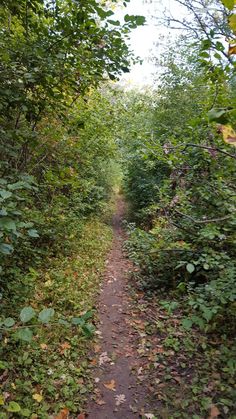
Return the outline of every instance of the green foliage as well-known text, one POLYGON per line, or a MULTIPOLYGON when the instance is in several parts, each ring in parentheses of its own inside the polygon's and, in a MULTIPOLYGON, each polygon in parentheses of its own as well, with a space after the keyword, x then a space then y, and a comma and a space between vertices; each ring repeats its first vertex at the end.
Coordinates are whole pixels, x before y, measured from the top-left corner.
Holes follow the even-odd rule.
POLYGON ((79 347, 83 351, 94 332, 91 313, 90 289, 103 262, 106 245, 102 241, 109 242, 109 238, 94 221, 94 233, 99 233, 99 242, 90 233, 91 242, 84 256, 84 265, 79 272, 84 279, 81 283, 76 271, 67 275, 62 268, 53 270, 53 263, 65 263, 68 270, 73 259, 79 258, 87 238, 83 235, 85 225, 91 215, 103 216, 119 171, 118 164, 113 163, 118 152, 111 118, 110 101, 105 94, 107 87, 100 87, 102 83, 118 79, 123 72, 128 72, 130 64, 137 61, 129 50, 127 42, 131 30, 144 23, 145 19, 140 16, 128 16, 123 25, 112 20, 114 3, 109 1, 31 0, 2 0, 0 7, 0 147, 0 226, 1 348, 6 364, 3 369, 10 378, 6 384, 5 395, 15 389, 18 395, 13 394, 8 404, 8 396, 0 399, 4 410, 1 417, 12 415, 46 417, 56 414, 66 401, 76 399, 75 404, 68 402, 69 412, 78 412, 84 388, 78 391, 78 381, 88 365, 77 365, 75 374, 71 366, 76 357, 83 364, 83 354, 78 355, 79 347), (49 364, 56 365, 55 346, 63 344, 65 336, 74 348, 68 367, 64 360, 60 360, 60 373, 50 381, 47 389, 49 364), (50 341, 52 335, 53 348, 48 359, 39 348, 44 338, 50 341), (58 390, 54 382, 65 372, 66 368, 71 369, 63 385, 59 384, 61 405, 57 398, 58 390), (44 404, 42 394, 33 387, 37 383, 49 391, 44 404), (53 272, 53 280, 48 278, 50 268, 53 272), (52 398, 58 406, 50 407, 52 398), (13 387, 7 385, 17 380, 13 387))
POLYGON ((11 330, 1 330, 3 337, 0 350, 1 360, 0 366, 2 374, 8 378, 2 382, 2 392, 0 396, 1 410, 1 415, 9 415, 8 410, 11 401, 18 403, 21 409, 20 414, 27 417, 35 415, 46 417, 50 415, 58 415, 60 411, 66 407, 72 416, 76 416, 82 410, 92 388, 92 383, 90 379, 90 362, 88 355, 92 349, 95 327, 93 323, 96 319, 94 307, 107 253, 110 247, 112 238, 111 228, 94 217, 85 223, 78 239, 76 232, 69 256, 61 254, 47 260, 47 267, 38 266, 37 273, 31 269, 31 278, 34 282, 34 287, 29 304, 20 311, 15 299, 5 307, 5 311, 10 313, 15 312, 15 325, 11 326, 11 330), (43 312, 43 321, 49 319, 50 312, 42 308, 52 306, 56 312, 48 323, 42 323, 38 318, 39 314, 43 312), (24 320, 34 313, 30 308, 31 306, 36 314, 28 322, 22 323, 22 315, 24 320), (11 400, 5 396, 10 393, 11 400))
MULTIPOLYGON (((129 226, 128 252, 138 268, 135 275, 139 284, 149 292, 161 289, 175 289, 178 294, 186 294, 189 306, 190 320, 186 321, 186 326, 195 325, 206 330, 216 330, 220 327, 229 334, 235 327, 235 289, 236 283, 235 268, 235 214, 236 210, 235 189, 235 154, 232 146, 225 143, 217 131, 214 121, 235 125, 235 102, 228 73, 224 79, 222 74, 218 77, 216 91, 211 79, 199 63, 198 50, 191 53, 182 45, 182 59, 175 51, 170 53, 164 63, 168 71, 164 71, 158 91, 146 105, 145 111, 152 126, 149 133, 141 132, 135 143, 130 132, 131 145, 125 140, 126 153, 129 157, 126 166, 125 190, 131 202, 131 214, 138 224, 129 226)), ((137 94, 136 99, 129 104, 135 110, 137 101, 142 97, 137 94)))

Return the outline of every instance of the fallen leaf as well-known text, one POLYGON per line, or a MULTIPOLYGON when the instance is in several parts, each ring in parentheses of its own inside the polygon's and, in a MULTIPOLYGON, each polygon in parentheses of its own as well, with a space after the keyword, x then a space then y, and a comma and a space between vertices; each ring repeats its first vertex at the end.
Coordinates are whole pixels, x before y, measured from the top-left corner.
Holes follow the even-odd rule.
POLYGON ((99 366, 100 366, 107 362, 110 362, 111 360, 108 356, 107 352, 104 352, 100 355, 99 360, 99 366))
POLYGON ((60 347, 61 348, 60 352, 64 352, 66 350, 71 348, 71 345, 67 342, 65 342, 61 344, 60 347))
POLYGON ((69 415, 69 410, 67 408, 63 408, 65 409, 62 409, 59 413, 54 419, 68 419, 69 415))
POLYGON ((97 344, 95 344, 94 347, 94 352, 96 353, 100 352, 101 348, 101 346, 97 344))
POLYGON ((115 380, 111 380, 110 382, 106 383, 104 383, 104 386, 108 389, 114 391, 116 391, 115 388, 116 385, 115 380))
POLYGON ((78 384, 83 385, 84 384, 84 380, 81 376, 77 381, 78 384))
POLYGON ((99 404, 97 405, 101 406, 106 404, 106 402, 100 399, 98 399, 97 401, 96 399, 96 404, 99 404))
POLYGON ((85 419, 85 415, 86 414, 82 413, 78 415, 77 418, 78 419, 85 419))
POLYGON ((32 396, 34 400, 36 400, 39 404, 43 399, 43 398, 42 394, 36 393, 34 394, 32 395, 34 396, 32 396))
POLYGON ((124 403, 125 401, 126 403, 126 398, 124 394, 119 394, 121 395, 117 395, 115 396, 116 404, 115 402, 116 406, 120 406, 119 405, 124 403))
POLYGON ((41 349, 45 350, 46 349, 48 348, 47 344, 43 343, 41 344, 40 345, 41 349))
POLYGON ((220 414, 220 412, 218 408, 216 407, 218 406, 212 405, 211 405, 210 409, 210 413, 208 419, 213 419, 217 418, 220 414))

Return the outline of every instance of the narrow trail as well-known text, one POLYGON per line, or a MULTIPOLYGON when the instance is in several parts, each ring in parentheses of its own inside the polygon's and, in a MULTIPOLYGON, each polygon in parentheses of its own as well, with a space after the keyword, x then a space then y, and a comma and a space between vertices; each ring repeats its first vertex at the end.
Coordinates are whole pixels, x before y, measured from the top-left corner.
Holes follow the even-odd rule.
POLYGON ((117 211, 113 218, 114 239, 112 248, 108 257, 106 270, 99 299, 99 318, 100 324, 98 332, 98 343, 95 349, 97 361, 97 366, 95 372, 95 378, 96 386, 94 398, 88 409, 89 419, 112 419, 114 418, 131 419, 140 417, 140 412, 144 403, 143 399, 142 388, 137 382, 136 378, 132 372, 132 366, 136 363, 135 356, 135 331, 130 324, 130 315, 131 307, 127 290, 127 279, 128 273, 132 268, 132 264, 125 256, 122 249, 125 235, 121 225, 124 214, 124 203, 120 197, 117 203, 117 211))

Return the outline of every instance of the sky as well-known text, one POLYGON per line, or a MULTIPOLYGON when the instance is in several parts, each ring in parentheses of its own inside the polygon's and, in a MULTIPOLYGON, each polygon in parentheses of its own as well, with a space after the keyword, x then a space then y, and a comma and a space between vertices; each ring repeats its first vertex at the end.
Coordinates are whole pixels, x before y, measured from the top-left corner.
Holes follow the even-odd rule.
POLYGON ((183 11, 175 0, 130 0, 130 3, 125 7, 115 13, 116 17, 121 20, 125 14, 141 15, 146 17, 146 24, 132 31, 130 42, 131 49, 134 51, 135 55, 139 56, 143 61, 142 65, 137 64, 131 68, 131 72, 124 75, 121 79, 121 84, 127 84, 132 86, 136 85, 140 87, 153 84, 154 80, 153 74, 155 70, 154 64, 150 62, 155 50, 155 55, 159 55, 163 47, 161 44, 166 43, 169 38, 169 30, 157 21, 157 17, 162 16, 165 6, 174 12, 175 16, 179 17, 183 16, 183 11), (155 46, 154 44, 159 44, 155 46))

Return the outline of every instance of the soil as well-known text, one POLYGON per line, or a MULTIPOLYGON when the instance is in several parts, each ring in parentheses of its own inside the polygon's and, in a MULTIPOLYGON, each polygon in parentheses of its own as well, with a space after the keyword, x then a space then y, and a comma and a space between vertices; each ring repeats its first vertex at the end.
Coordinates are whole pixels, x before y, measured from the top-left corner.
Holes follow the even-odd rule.
POLYGON ((142 386, 138 381, 134 372, 136 369, 139 361, 135 346, 137 331, 133 328, 131 320, 131 302, 127 286, 129 273, 133 268, 131 263, 127 258, 123 249, 123 245, 125 238, 125 234, 122 228, 122 222, 125 212, 125 204, 120 197, 117 203, 117 211, 113 218, 113 222, 114 238, 112 247, 106 263, 107 264, 99 298, 98 307, 99 318, 98 337, 98 341, 95 347, 95 356, 94 363, 96 364, 94 378, 96 385, 95 392, 88 408, 88 415, 89 419, 109 419, 118 418, 127 419, 140 418, 141 412, 144 412, 144 396, 142 386))

